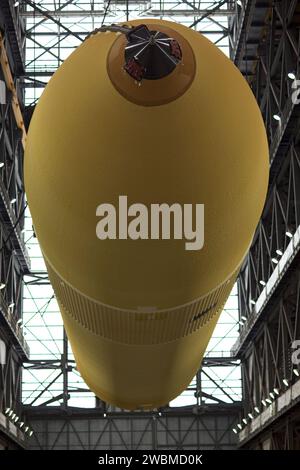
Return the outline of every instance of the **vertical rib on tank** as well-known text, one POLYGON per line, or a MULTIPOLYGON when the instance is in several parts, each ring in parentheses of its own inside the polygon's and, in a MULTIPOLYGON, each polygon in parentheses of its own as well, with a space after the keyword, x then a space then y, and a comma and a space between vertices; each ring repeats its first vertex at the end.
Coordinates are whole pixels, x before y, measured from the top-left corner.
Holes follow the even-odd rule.
MULTIPOLYGON (((199 368, 204 352, 249 247, 264 204, 268 180, 268 146, 263 122, 254 97, 242 75, 225 55, 199 33, 178 24, 156 20, 147 20, 145 26, 136 21, 94 33, 75 50, 52 77, 40 99, 31 121, 25 155, 25 177, 27 196, 35 228, 79 371, 92 391, 108 403, 127 409, 159 407, 168 403, 185 389, 199 368), (126 195, 130 206, 138 202, 148 208, 153 204, 204 205, 204 245, 200 250, 186 250, 185 239, 172 236, 175 223, 170 213, 170 237, 148 238, 110 237, 99 239, 96 235, 97 207, 104 202, 117 208, 120 195, 126 195)), ((128 224, 135 218, 128 213, 128 224)))

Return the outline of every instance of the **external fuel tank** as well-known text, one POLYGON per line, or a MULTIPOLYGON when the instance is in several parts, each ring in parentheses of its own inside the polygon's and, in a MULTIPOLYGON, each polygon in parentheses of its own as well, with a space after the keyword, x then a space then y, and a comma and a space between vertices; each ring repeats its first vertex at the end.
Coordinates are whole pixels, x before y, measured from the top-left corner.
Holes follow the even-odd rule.
POLYGON ((79 371, 92 391, 107 402, 125 409, 152 409, 166 404, 185 389, 198 369, 209 340, 249 247, 264 205, 268 181, 268 145, 262 117, 250 88, 236 67, 217 47, 199 33, 175 23, 147 19, 145 24, 135 21, 94 31, 65 61, 52 77, 41 97, 31 120, 25 154, 25 185, 34 225, 79 371))

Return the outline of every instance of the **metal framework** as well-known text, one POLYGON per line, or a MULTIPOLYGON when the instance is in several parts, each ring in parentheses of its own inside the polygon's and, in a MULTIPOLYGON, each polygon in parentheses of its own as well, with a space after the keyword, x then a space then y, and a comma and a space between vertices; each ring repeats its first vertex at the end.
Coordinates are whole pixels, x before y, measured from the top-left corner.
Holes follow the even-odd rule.
POLYGON ((26 105, 35 103, 52 74, 73 49, 81 43, 90 31, 100 26, 104 23, 109 24, 139 18, 143 20, 150 17, 156 17, 182 23, 206 35, 227 53, 229 36, 228 19, 236 13, 237 6, 235 1, 194 1, 174 1, 170 0, 138 1, 103 1, 69 0, 63 1, 43 0, 37 5, 31 0, 23 0, 18 8, 20 16, 26 20, 26 58, 25 85, 27 89, 26 98, 26 105))
POLYGON ((238 15, 233 20, 230 44, 232 57, 249 82, 260 106, 267 130, 270 150, 270 179, 267 201, 250 250, 241 270, 238 283, 240 321, 240 336, 233 349, 242 362, 243 399, 244 415, 239 427, 244 427, 239 436, 241 444, 251 448, 279 448, 284 449, 299 448, 299 365, 293 358, 295 342, 300 339, 299 287, 300 203, 300 110, 299 106, 300 72, 299 66, 300 48, 300 1, 243 1, 238 15), (295 414, 294 418, 288 418, 290 411, 295 414))
POLYGON ((232 449, 236 446, 235 436, 232 432, 232 427, 236 421, 239 410, 239 404, 235 405, 212 406, 208 409, 204 408, 200 410, 196 407, 189 407, 183 408, 175 414, 169 409, 153 415, 142 413, 112 413, 100 418, 96 410, 73 410, 67 414, 62 413, 61 410, 49 411, 49 408, 42 411, 32 408, 29 415, 30 422, 35 432, 30 442, 30 448, 39 450, 43 449, 100 450, 140 450, 153 449, 162 450, 199 449, 203 450, 232 449))
MULTIPOLYGON (((239 1, 132 1, 42 0, 38 2, 2 0, 1 9, 4 20, 1 28, 7 47, 14 89, 8 84, 7 105, 1 107, 11 118, 7 123, 7 131, 11 144, 10 158, 2 169, 4 183, 9 192, 6 204, 15 214, 15 218, 2 220, 4 235, 3 264, 2 272, 13 273, 15 279, 2 290, 7 302, 14 303, 14 325, 18 335, 11 361, 15 361, 15 366, 4 365, 6 381, 1 383, 0 391, 11 398, 1 402, 2 410, 12 409, 34 433, 27 443, 34 448, 136 448, 229 448, 235 446, 236 436, 231 430, 237 420, 240 408, 240 361, 229 351, 237 336, 237 291, 232 292, 210 344, 202 367, 193 381, 174 406, 141 415, 114 409, 94 397, 82 380, 78 372, 64 332, 58 308, 32 227, 29 211, 23 212, 25 205, 22 171, 23 146, 26 136, 23 120, 19 113, 21 108, 27 126, 35 104, 54 71, 91 30, 101 25, 136 18, 158 17, 186 24, 207 36, 228 54, 231 26, 234 16, 240 14, 239 1), (21 380, 22 374, 22 406, 20 402, 20 386, 16 388, 16 380, 21 380), (10 207, 8 202, 16 197, 17 201, 10 207), (17 371, 16 379, 11 379, 13 371, 17 371), (22 108, 23 97, 27 107, 22 108), (190 406, 177 406, 192 402, 190 406), (31 347, 29 357, 27 343, 31 347), (10 266, 9 257, 13 259, 10 266)), ((21 428, 9 418, 0 415, 0 421, 5 424, 7 434, 19 443, 25 439, 21 428)), ((9 154, 2 119, 1 130, 4 144, 1 148, 1 157, 9 154)), ((5 330, 3 337, 6 342, 9 337, 5 330)), ((0 319, 6 318, 1 307, 0 319)))
POLYGON ((22 362, 29 359, 29 349, 23 334, 21 321, 23 286, 23 276, 30 271, 30 260, 25 246, 23 230, 24 226, 25 197, 22 177, 23 169, 23 153, 26 136, 26 132, 22 116, 22 95, 20 91, 17 73, 24 71, 24 31, 19 23, 15 23, 9 3, 2 1, 0 15, 0 84, 1 88, 0 107, 0 232, 0 405, 0 436, 1 446, 5 448, 15 448, 22 444, 24 437, 23 428, 15 425, 22 415, 21 390, 22 362), (9 409, 15 413, 14 418, 8 419, 5 413, 9 409))
POLYGON ((297 410, 293 412, 285 414, 280 421, 276 423, 260 436, 257 436, 248 443, 245 443, 244 447, 252 449, 263 450, 299 450, 300 423, 299 414, 297 410))

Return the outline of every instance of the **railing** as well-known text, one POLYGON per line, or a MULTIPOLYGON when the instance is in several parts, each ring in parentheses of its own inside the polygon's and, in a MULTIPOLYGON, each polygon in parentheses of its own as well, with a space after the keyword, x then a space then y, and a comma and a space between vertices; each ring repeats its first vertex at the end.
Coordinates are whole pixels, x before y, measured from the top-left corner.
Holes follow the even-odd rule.
POLYGON ((249 1, 250 0, 242 0, 241 5, 241 10, 237 9, 237 13, 234 18, 234 23, 233 21, 232 29, 233 33, 232 34, 234 43, 232 46, 231 58, 234 62, 235 61, 239 45, 240 45, 240 41, 243 28, 246 15, 247 8, 249 1))
POLYGON ((1 311, 0 315, 2 315, 11 331, 13 335, 19 344, 19 345, 23 350, 28 359, 30 352, 29 347, 24 337, 21 325, 18 323, 18 319, 14 316, 6 302, 1 293, 0 294, 0 307, 1 311))
POLYGON ((234 359, 234 356, 232 356, 232 351, 228 350, 224 350, 218 351, 213 350, 211 351, 207 351, 205 354, 204 359, 207 358, 223 358, 234 359))
POLYGON ((31 264, 29 255, 26 247, 24 243, 21 238, 21 231, 17 223, 16 224, 17 220, 15 215, 11 208, 11 204, 7 189, 5 187, 3 182, 0 177, 0 211, 3 215, 4 220, 7 222, 12 229, 12 231, 9 236, 15 250, 21 266, 25 271, 29 272, 31 264))
POLYGON ((300 380, 298 380, 281 395, 274 400, 263 412, 256 417, 239 432, 239 441, 241 442, 248 438, 253 437, 253 434, 260 431, 267 426, 273 421, 285 410, 289 409, 300 402, 300 380))
POLYGON ((290 265, 300 250, 300 227, 299 225, 290 242, 279 261, 256 302, 249 317, 241 328, 240 335, 238 339, 231 350, 232 355, 236 356, 252 328, 254 324, 258 321, 264 309, 284 275, 290 265))
POLYGON ((17 126, 21 130, 22 134, 22 145, 25 150, 26 136, 26 132, 22 114, 21 111, 16 89, 14 83, 13 77, 11 72, 9 63, 8 58, 4 44, 4 40, 0 32, 0 61, 3 73, 7 88, 11 91, 12 95, 12 106, 17 126))

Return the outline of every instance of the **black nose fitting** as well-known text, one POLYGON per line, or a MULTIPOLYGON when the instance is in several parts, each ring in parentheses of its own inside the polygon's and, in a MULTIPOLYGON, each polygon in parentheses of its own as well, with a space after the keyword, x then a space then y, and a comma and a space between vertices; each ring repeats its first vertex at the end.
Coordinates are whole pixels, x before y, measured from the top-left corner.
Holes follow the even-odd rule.
POLYGON ((126 35, 128 41, 125 50, 125 63, 124 68, 129 75, 135 80, 140 82, 144 79, 151 80, 155 80, 163 78, 171 73, 181 61, 182 57, 182 52, 179 43, 174 39, 159 31, 150 31, 146 25, 139 25, 129 31, 126 35))

